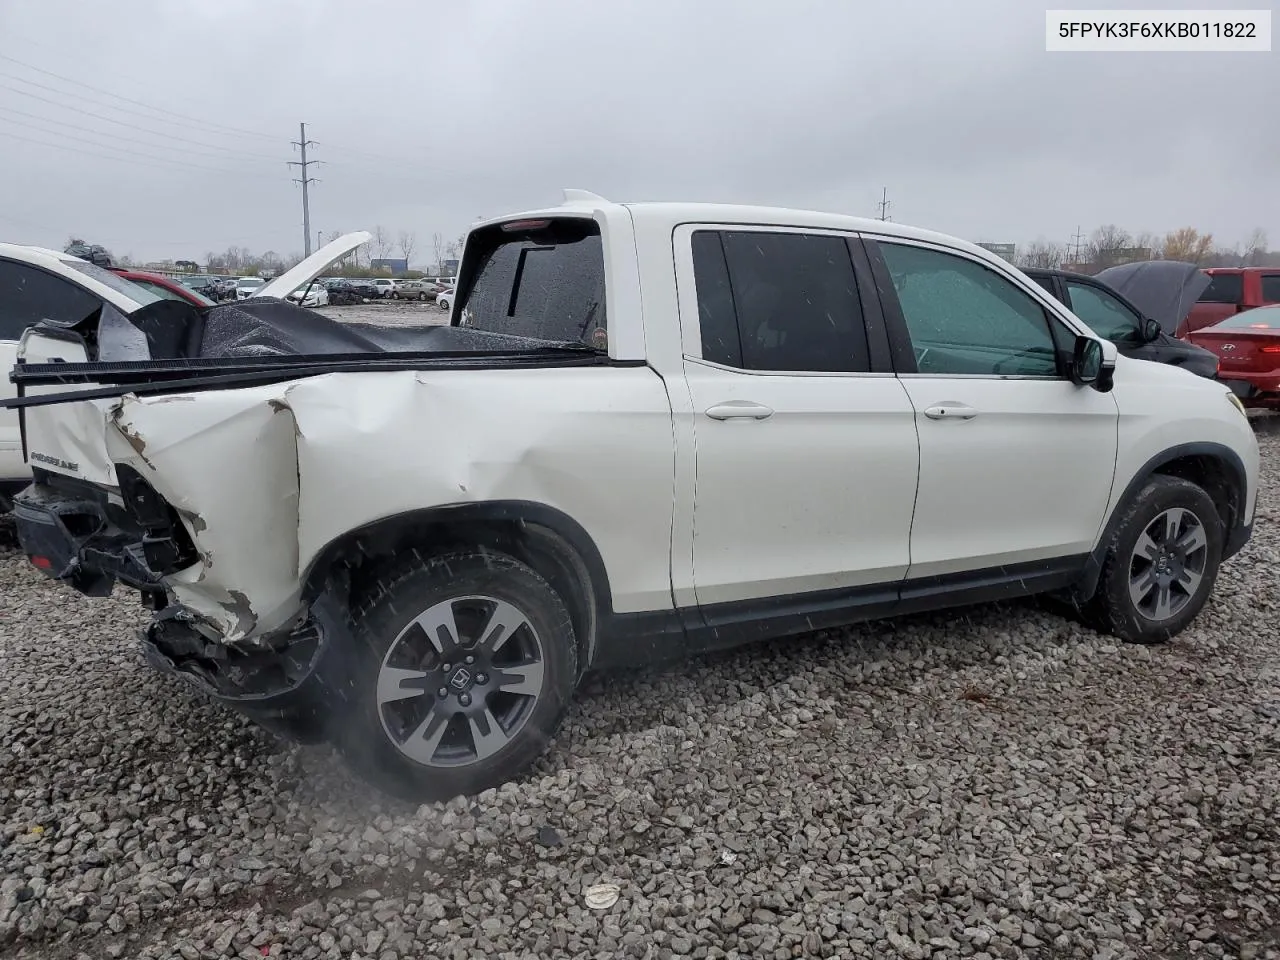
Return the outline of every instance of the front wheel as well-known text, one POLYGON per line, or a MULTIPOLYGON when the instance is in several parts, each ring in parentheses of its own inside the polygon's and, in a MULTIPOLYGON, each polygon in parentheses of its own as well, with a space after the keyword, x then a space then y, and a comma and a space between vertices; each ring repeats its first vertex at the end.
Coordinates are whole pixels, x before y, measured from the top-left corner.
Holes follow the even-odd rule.
POLYGON ((389 570, 366 601, 351 613, 360 664, 352 681, 355 697, 348 717, 338 725, 337 744, 355 770, 387 791, 418 802, 480 792, 518 775, 541 754, 558 727, 577 681, 576 641, 569 614, 559 596, 538 573, 513 558, 489 551, 464 551, 403 564, 389 570))
POLYGON ((1177 477, 1153 476, 1126 508, 1108 543, 1097 590, 1083 610, 1089 622, 1098 629, 1134 643, 1161 643, 1173 637, 1193 621, 1205 604, 1216 580, 1225 540, 1224 524, 1210 496, 1199 486, 1177 477))

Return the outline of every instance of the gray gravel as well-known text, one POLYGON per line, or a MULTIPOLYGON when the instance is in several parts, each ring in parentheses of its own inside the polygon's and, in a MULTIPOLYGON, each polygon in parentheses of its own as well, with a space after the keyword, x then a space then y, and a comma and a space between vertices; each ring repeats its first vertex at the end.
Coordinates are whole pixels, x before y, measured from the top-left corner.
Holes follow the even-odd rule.
POLYGON ((90 601, 40 579, 7 544, 0 553, 0 937, 2 957, 297 957, 304 958, 789 957, 1280 958, 1280 659, 1275 572, 1280 555, 1280 417, 1258 421, 1267 467, 1254 542, 1225 569, 1214 600, 1194 628, 1166 648, 1125 647, 1027 603, 830 632, 698 661, 684 668, 607 679, 583 692, 551 754, 529 780, 446 806, 399 807, 352 780, 327 748, 290 748, 145 669, 130 638, 143 613, 130 598, 90 601), (618 901, 600 912, 586 907, 586 888, 616 883, 618 901))

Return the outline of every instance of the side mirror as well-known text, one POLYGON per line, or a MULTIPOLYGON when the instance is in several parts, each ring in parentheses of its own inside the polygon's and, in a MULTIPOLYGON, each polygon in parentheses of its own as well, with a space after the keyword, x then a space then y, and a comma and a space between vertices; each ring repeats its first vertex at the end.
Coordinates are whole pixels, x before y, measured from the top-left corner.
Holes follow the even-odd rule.
POLYGON ((1069 378, 1078 385, 1097 385, 1104 375, 1104 354, 1102 344, 1093 338, 1079 335, 1075 340, 1069 378))
POLYGON ((1144 321, 1142 328, 1143 339, 1147 342, 1152 342, 1158 339, 1162 333, 1162 329, 1158 321, 1149 318, 1144 321))

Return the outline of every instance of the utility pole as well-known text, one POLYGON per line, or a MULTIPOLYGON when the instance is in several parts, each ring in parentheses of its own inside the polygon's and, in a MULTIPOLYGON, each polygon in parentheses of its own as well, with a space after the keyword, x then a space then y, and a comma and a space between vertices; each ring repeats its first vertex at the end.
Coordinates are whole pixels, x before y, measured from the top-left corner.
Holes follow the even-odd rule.
POLYGON ((882 193, 882 199, 878 205, 880 213, 878 219, 882 221, 887 221, 891 219, 888 215, 888 210, 891 203, 887 197, 887 188, 883 188, 882 193))
POLYGON ((300 167, 300 178, 295 178, 295 182, 301 183, 302 189, 303 223, 304 235, 304 256, 308 256, 312 253, 311 244, 311 235, 309 209, 309 183, 316 182, 316 178, 308 176, 308 167, 321 161, 307 160, 307 147, 316 145, 314 141, 310 141, 306 138, 305 123, 300 123, 300 141, 291 141, 291 144, 300 149, 300 161, 288 161, 288 165, 300 167))
POLYGON ((1073 263, 1080 263, 1080 253, 1081 247, 1080 242, 1084 236, 1079 225, 1076 232, 1071 239, 1074 243, 1073 258, 1073 263))

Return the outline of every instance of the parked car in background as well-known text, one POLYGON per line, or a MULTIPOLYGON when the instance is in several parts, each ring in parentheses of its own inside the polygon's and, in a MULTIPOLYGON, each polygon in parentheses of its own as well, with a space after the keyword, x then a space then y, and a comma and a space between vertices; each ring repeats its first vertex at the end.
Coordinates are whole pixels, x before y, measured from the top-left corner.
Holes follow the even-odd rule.
POLYGON ((378 293, 378 296, 382 298, 390 298, 395 288, 395 281, 390 278, 376 278, 372 281, 378 293))
POLYGON ((1204 269, 1210 281, 1191 310, 1183 328, 1177 332, 1179 336, 1216 324, 1228 317, 1267 305, 1280 304, 1280 267, 1245 267, 1237 268, 1215 267, 1204 269))
POLYGON ((434 298, 436 293, 435 287, 428 280, 424 279, 409 279, 398 281, 396 288, 393 293, 393 297, 399 299, 408 299, 426 301, 434 298))
POLYGON ((327 292, 328 301, 330 305, 350 305, 363 303, 364 298, 352 282, 342 278, 337 278, 325 284, 327 292))
POLYGON ((259 277, 241 277, 237 279, 235 286, 236 297, 239 299, 246 299, 257 295, 258 291, 265 285, 266 281, 259 277))
POLYGON ((199 291, 183 283, 160 274, 116 268, 112 268, 112 272, 152 292, 163 299, 183 300, 198 306, 213 306, 214 301, 199 291))
POLYGON ((447 285, 437 294, 435 301, 441 310, 448 312, 452 310, 457 286, 447 285))
POLYGON ((216 292, 218 277, 202 274, 189 275, 179 278, 178 282, 184 286, 199 293, 211 301, 217 301, 216 292))
POLYGON ((1254 308, 1228 317, 1208 327, 1203 327, 1188 334, 1190 341, 1214 353, 1221 361, 1220 377, 1248 407, 1280 409, 1280 306, 1272 305, 1254 308))
POLYGON ((218 302, 237 299, 237 278, 231 277, 220 276, 215 278, 212 287, 211 297, 218 302))
MULTIPOLYGON (((1198 375, 1211 378, 1217 375, 1218 361, 1215 355, 1193 344, 1179 340, 1164 331, 1165 323, 1146 314, 1116 290, 1098 278, 1060 270, 1026 268, 1023 272, 1071 310, 1097 333, 1116 344, 1120 352, 1126 356, 1183 367, 1198 375)), ((1174 328, 1181 318, 1164 320, 1174 328)), ((1170 283, 1181 283, 1175 278, 1169 278, 1170 283)))
POLYGON ((330 303, 329 291, 326 286, 318 281, 314 281, 288 294, 287 299, 291 302, 310 308, 325 306, 330 303))
MULTIPOLYGON (((107 303, 123 314, 162 299, 158 294, 105 267, 59 251, 24 245, 0 243, 0 401, 17 395, 8 375, 15 365, 21 338, 28 327, 42 320, 69 327, 93 317, 107 303)), ((0 509, 8 509, 9 498, 30 481, 30 470, 24 461, 18 416, 14 410, 0 410, 0 509)))
POLYGON ((380 298, 382 295, 381 291, 372 279, 366 278, 354 278, 349 281, 353 288, 359 293, 361 297, 367 300, 380 298))

